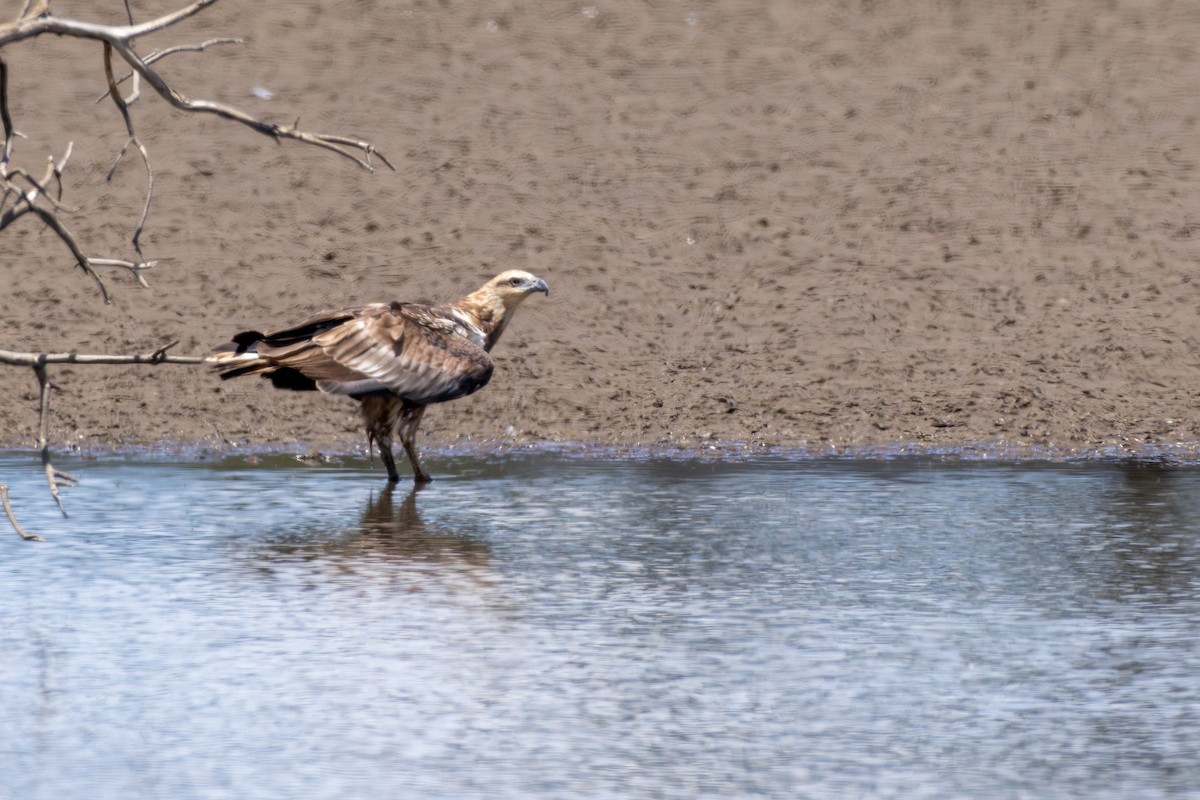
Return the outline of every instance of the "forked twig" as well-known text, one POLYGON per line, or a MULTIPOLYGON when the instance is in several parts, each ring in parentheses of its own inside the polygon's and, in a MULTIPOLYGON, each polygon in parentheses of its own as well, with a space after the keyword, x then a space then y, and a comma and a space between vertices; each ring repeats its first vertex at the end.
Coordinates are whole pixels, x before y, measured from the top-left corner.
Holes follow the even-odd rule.
MULTIPOLYGON (((153 51, 142 59, 148 66, 165 57, 182 52, 202 52, 216 45, 229 44, 244 44, 244 40, 239 38, 225 37, 219 37, 196 44, 171 46, 160 51, 153 51)), ((116 85, 119 86, 132 78, 137 79, 138 73, 130 71, 116 81, 116 85)), ((125 99, 127 105, 133 105, 141 92, 136 88, 125 99)), ((95 103, 101 103, 112 91, 107 89, 105 93, 96 98, 95 103)))
POLYGON ((67 209, 61 202, 63 188, 62 173, 73 152, 73 143, 69 144, 61 160, 49 158, 45 174, 40 180, 33 178, 26 170, 9 168, 16 132, 9 112, 7 86, 7 65, 0 57, 0 124, 3 128, 4 138, 3 152, 0 156, 0 232, 27 214, 32 214, 40 218, 70 250, 78 266, 95 281, 105 302, 112 301, 107 286, 95 267, 113 267, 127 269, 141 285, 148 286, 141 272, 153 266, 155 262, 92 258, 86 255, 73 234, 60 219, 58 211, 67 209), (56 191, 54 196, 47 189, 53 180, 56 191))
POLYGON ((50 457, 48 436, 49 432, 49 396, 52 388, 57 388, 50 382, 44 363, 34 364, 34 370, 40 384, 40 418, 38 444, 42 461, 51 494, 63 515, 68 516, 58 490, 61 487, 72 487, 78 483, 78 478, 54 467, 50 457))
MULTIPOLYGON (((140 239, 152 202, 154 183, 154 173, 147 150, 138 138, 131 119, 126 101, 117 89, 112 68, 112 47, 105 41, 104 48, 104 62, 105 74, 109 89, 109 93, 117 107, 125 123, 129 139, 126 145, 121 148, 122 156, 130 144, 134 145, 140 153, 147 173, 147 184, 143 209, 132 239, 132 243, 136 252, 141 255, 140 239)), ((116 162, 108 174, 110 180, 116 168, 116 162)))
MULTIPOLYGON (((58 388, 50 379, 47 368, 49 364, 108 365, 122 364, 127 365, 141 364, 148 365, 172 364, 181 365, 197 365, 205 363, 202 357, 168 355, 167 351, 179 343, 174 340, 148 353, 128 355, 20 352, 0 350, 0 364, 32 367, 39 384, 39 421, 37 443, 50 492, 63 515, 68 516, 58 489, 75 486, 80 479, 53 466, 49 443, 50 396, 52 390, 58 388)), ((25 539, 40 538, 35 536, 26 536, 17 523, 5 498, 5 510, 12 525, 25 539)))

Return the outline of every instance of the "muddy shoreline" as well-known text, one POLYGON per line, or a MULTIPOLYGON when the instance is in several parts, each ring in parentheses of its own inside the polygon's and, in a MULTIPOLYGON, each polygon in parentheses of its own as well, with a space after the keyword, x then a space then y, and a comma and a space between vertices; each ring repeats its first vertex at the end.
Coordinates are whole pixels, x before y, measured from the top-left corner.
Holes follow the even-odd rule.
MULTIPOLYGON (((931 447, 912 444, 834 448, 817 448, 721 441, 710 441, 698 446, 678 445, 602 445, 585 442, 537 442, 509 439, 462 442, 450 445, 426 444, 421 456, 433 460, 470 458, 484 461, 529 455, 548 455, 574 460, 618 460, 627 461, 664 460, 739 463, 762 461, 805 463, 829 461, 910 461, 1015 464, 1083 464, 1158 467, 1200 467, 1200 444, 1183 443, 1069 450, 1034 446, 1000 448, 987 443, 931 447)), ((88 461, 115 459, 203 463, 237 461, 322 465, 369 464, 383 472, 377 452, 368 453, 366 446, 313 448, 299 444, 282 446, 266 443, 217 447, 207 440, 195 443, 160 441, 151 444, 129 445, 102 444, 68 445, 51 453, 52 460, 81 459, 88 461)), ((0 446, 0 455, 29 457, 31 465, 39 458, 36 450, 0 446)))

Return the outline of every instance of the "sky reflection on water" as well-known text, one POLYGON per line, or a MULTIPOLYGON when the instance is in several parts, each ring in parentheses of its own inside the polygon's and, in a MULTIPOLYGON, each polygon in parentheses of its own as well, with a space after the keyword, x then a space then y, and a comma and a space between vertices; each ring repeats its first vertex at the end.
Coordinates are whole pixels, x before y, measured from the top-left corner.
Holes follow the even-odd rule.
POLYGON ((533 453, 491 459, 431 459, 438 481, 419 493, 384 493, 379 475, 357 465, 306 467, 281 459, 188 464, 108 457, 64 466, 86 480, 67 497, 70 520, 56 517, 29 455, 0 456, 0 469, 26 526, 51 538, 46 544, 4 542, 0 570, 5 625, 0 633, 0 796, 24 797, 751 797, 1183 797, 1200 785, 1200 549, 1192 526, 1200 509, 1200 469, 1143 466, 767 460, 756 463, 583 458, 533 453))

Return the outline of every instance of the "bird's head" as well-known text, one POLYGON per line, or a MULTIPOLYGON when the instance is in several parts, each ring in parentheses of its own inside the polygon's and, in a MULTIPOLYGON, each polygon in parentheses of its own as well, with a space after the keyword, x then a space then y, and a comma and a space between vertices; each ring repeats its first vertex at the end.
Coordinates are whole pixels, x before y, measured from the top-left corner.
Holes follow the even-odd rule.
POLYGON ((548 284, 543 280, 525 271, 519 270, 508 270, 498 275, 486 284, 481 291, 486 292, 507 309, 512 309, 532 293, 542 292, 548 296, 549 290, 548 284))
POLYGON ((527 272, 519 270, 508 270, 496 276, 478 290, 452 305, 460 311, 471 316, 479 326, 485 337, 484 350, 490 350, 511 320, 515 309, 530 294, 540 292, 548 295, 549 287, 545 281, 527 272))

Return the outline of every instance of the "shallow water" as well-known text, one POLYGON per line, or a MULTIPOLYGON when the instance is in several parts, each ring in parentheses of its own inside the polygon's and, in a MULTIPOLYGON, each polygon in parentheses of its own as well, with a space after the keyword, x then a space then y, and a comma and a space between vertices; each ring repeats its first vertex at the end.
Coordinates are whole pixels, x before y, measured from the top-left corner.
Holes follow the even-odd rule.
POLYGON ((732 462, 604 459, 533 453, 429 460, 437 481, 414 496, 404 485, 390 496, 368 465, 304 466, 283 458, 191 463, 117 457, 60 463, 85 479, 66 496, 70 520, 57 516, 30 455, 0 455, 0 473, 26 526, 50 537, 42 545, 0 535, 0 798, 230 797, 697 798, 1195 797, 1200 791, 1200 469, 1139 466, 942 463, 930 460, 732 462))

